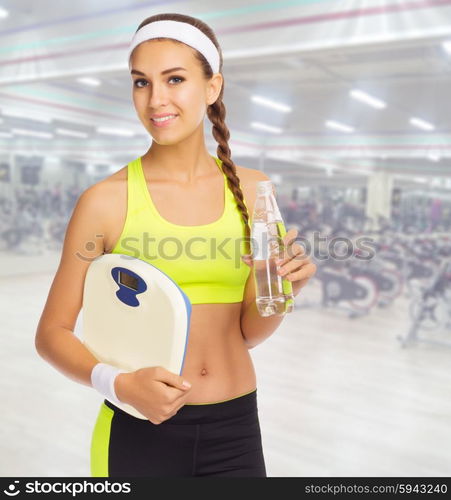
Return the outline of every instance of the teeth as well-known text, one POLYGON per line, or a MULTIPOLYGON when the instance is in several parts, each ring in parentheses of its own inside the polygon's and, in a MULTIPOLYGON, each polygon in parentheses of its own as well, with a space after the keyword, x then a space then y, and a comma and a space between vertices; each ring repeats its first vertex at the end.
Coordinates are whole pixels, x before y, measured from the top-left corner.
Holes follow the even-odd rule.
POLYGON ((167 121, 169 119, 171 119, 175 117, 177 115, 170 115, 170 116, 159 118, 153 118, 151 119, 158 122, 167 121))

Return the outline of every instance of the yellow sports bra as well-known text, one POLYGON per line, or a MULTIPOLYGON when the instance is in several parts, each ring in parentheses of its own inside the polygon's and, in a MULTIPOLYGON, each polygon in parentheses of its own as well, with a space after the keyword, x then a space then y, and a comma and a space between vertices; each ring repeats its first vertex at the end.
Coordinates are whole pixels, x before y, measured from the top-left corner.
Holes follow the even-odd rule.
POLYGON ((245 284, 251 270, 241 259, 241 255, 245 253, 245 227, 232 192, 228 187, 227 178, 222 169, 222 161, 213 156, 224 178, 224 210, 222 216, 212 223, 194 226, 185 226, 173 224, 162 217, 153 203, 142 168, 141 156, 129 163, 127 167, 127 191, 128 195, 126 220, 121 235, 112 252, 129 255, 148 262, 167 274, 186 294, 192 304, 205 303, 221 303, 242 302, 245 284))

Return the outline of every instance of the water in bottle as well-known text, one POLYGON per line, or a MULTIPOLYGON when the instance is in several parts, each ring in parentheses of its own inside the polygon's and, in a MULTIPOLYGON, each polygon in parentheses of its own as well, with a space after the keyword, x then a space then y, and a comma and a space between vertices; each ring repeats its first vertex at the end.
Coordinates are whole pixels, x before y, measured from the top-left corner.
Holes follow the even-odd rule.
POLYGON ((291 282, 278 274, 276 260, 283 257, 284 250, 283 237, 286 233, 285 227, 277 205, 271 181, 259 181, 257 185, 257 196, 254 208, 251 233, 253 268, 256 292, 256 300, 257 308, 261 316, 283 315, 292 311, 294 307, 294 300, 291 282))

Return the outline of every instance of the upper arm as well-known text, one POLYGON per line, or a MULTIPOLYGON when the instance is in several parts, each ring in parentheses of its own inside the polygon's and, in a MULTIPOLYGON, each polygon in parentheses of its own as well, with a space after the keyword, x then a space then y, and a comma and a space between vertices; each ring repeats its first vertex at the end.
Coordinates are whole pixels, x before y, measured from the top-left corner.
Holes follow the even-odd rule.
POLYGON ((90 263, 94 258, 104 253, 104 236, 106 216, 105 189, 99 182, 86 190, 78 198, 67 226, 59 265, 50 288, 46 303, 39 322, 36 334, 36 342, 49 326, 59 326, 67 328, 73 331, 80 310, 82 306, 83 291, 85 276, 90 263))
MULTIPOLYGON (((257 182, 271 180, 264 172, 254 169, 247 169, 249 172, 246 182, 241 183, 246 191, 245 197, 248 203, 249 216, 251 220, 256 197, 256 190, 257 182)), ((252 271, 252 268, 246 281, 240 313, 240 318, 242 318, 245 311, 251 303, 255 301, 256 295, 255 284, 252 271)))

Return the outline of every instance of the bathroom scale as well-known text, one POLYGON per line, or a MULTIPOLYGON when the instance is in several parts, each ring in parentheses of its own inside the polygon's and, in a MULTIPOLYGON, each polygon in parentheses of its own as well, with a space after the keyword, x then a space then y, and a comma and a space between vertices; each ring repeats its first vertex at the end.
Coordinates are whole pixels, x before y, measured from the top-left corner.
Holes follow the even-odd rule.
MULTIPOLYGON (((191 306, 189 298, 168 275, 146 261, 123 254, 103 254, 92 261, 88 268, 85 278, 82 311, 82 340, 89 351, 101 362, 107 363, 126 371, 134 371, 143 367, 161 366, 174 373, 181 375, 183 367, 190 326, 191 306)), ((142 419, 148 419, 130 405, 121 402, 119 407, 128 413, 142 419)))

